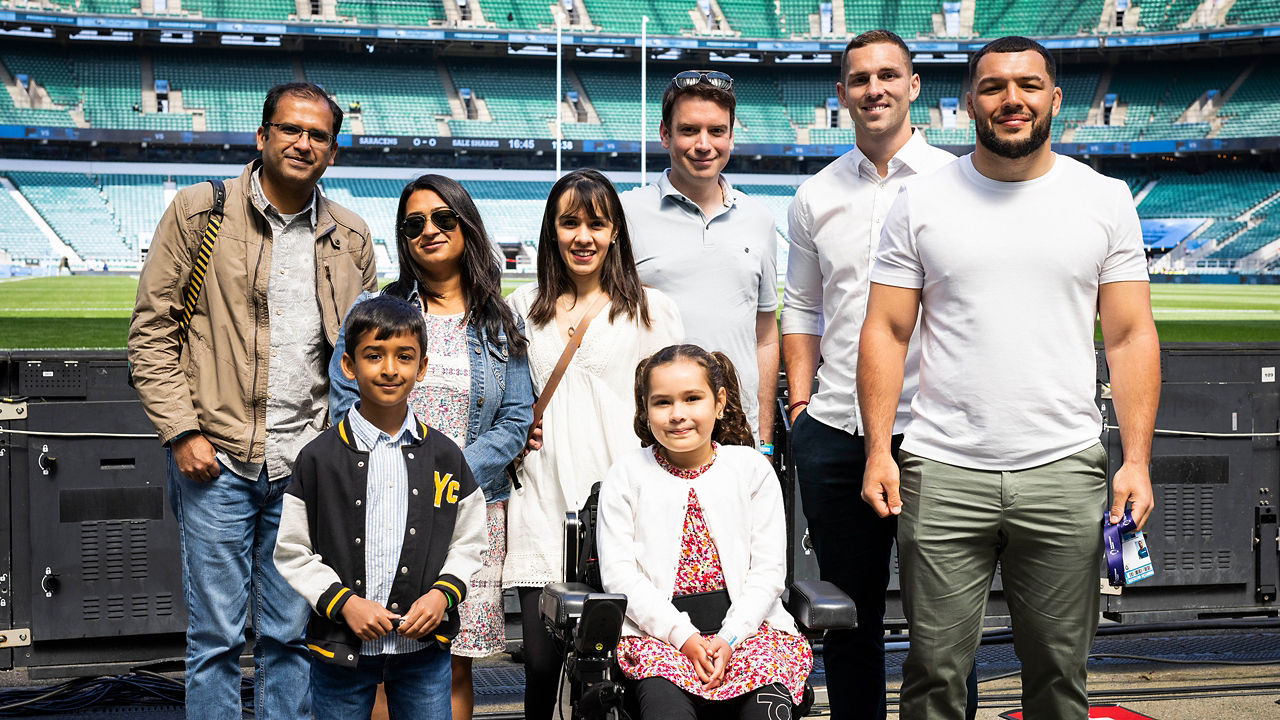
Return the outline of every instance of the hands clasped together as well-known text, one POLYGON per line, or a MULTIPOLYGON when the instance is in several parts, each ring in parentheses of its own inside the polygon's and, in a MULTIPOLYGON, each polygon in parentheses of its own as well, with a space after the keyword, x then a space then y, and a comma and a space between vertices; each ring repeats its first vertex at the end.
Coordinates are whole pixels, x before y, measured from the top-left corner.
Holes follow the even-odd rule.
POLYGON ((687 639, 680 649, 681 653, 690 659, 697 677, 703 684, 704 691, 714 689, 723 683, 726 669, 733 651, 727 642, 719 636, 704 637, 695 633, 687 639))
POLYGON ((447 608, 447 598, 439 589, 432 589, 417 599, 406 614, 402 616, 387 609, 377 603, 358 596, 353 596, 343 605, 341 613, 345 622, 362 641, 374 640, 394 631, 409 639, 420 639, 439 625, 447 608))

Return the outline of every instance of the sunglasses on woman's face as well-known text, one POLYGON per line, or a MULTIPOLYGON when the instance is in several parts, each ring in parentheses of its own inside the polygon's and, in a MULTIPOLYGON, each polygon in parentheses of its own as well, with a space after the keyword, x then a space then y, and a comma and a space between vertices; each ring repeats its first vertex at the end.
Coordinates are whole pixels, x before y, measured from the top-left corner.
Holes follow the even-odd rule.
POLYGON ((425 231, 428 219, 440 232, 449 232, 455 230, 460 222, 460 217, 454 210, 443 208, 434 211, 428 216, 416 214, 407 217, 399 224, 399 232, 407 239, 413 239, 418 237, 425 231))

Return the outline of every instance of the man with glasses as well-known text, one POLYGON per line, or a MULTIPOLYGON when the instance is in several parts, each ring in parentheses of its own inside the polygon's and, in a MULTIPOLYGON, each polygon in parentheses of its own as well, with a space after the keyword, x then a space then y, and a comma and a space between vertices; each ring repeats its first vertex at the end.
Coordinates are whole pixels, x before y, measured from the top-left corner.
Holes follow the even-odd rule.
POLYGON ((735 104, 732 77, 722 72, 690 70, 675 75, 663 95, 660 138, 670 157, 670 166, 656 182, 621 194, 641 280, 672 297, 681 312, 689 342, 726 353, 738 370, 744 409, 765 453, 770 454, 779 356, 776 317, 776 233, 771 212, 761 203, 733 188, 720 174, 732 153, 735 104))
POLYGON ((180 190, 160 220, 141 274, 128 345, 133 377, 143 406, 167 449, 169 498, 179 527, 185 601, 189 616, 186 661, 186 717, 223 720, 242 717, 239 658, 244 646, 246 620, 251 612, 255 643, 255 717, 266 720, 310 718, 308 688, 309 662, 301 634, 311 609, 280 577, 272 560, 283 497, 298 451, 327 425, 327 366, 343 315, 361 291, 375 289, 373 247, 367 226, 358 216, 321 196, 315 184, 334 160, 343 113, 321 88, 303 82, 273 87, 267 95, 256 143, 262 155, 226 184, 222 218, 210 222, 216 193, 209 182, 180 190), (206 228, 217 235, 210 258, 201 253, 206 228), (197 297, 189 324, 182 321, 187 293, 197 297))

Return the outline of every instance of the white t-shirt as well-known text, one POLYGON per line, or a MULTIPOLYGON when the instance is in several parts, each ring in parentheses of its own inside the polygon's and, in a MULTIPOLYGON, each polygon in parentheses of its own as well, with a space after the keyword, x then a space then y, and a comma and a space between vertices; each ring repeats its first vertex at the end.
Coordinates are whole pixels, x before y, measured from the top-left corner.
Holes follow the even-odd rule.
POLYGON ((1097 443, 1102 419, 1094 403, 1096 372, 1093 338, 1100 284, 1124 281, 1148 281, 1139 221, 1126 183, 1102 176, 1078 161, 1057 154, 1051 171, 1025 182, 998 182, 976 172, 970 154, 934 173, 907 181, 888 215, 871 279, 874 283, 921 289, 922 356, 919 386, 902 450, 944 463, 983 470, 1009 471, 1044 465, 1097 443))

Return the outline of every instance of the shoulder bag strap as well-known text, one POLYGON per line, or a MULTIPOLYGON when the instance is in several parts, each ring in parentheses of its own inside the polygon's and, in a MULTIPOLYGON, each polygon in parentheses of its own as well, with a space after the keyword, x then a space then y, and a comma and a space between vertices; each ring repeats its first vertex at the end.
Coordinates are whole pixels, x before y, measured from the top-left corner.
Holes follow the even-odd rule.
POLYGON ((531 429, 536 426, 541 419, 552 396, 567 369, 572 358, 581 344, 591 321, 603 306, 608 298, 602 293, 587 311, 567 343, 541 394, 534 403, 533 410, 534 414, 531 429))
POLYGON ((219 179, 212 179, 208 181, 213 187, 213 202, 203 236, 192 270, 188 285, 183 295, 184 299, 183 313, 179 325, 179 349, 186 343, 190 323, 197 303, 223 218, 226 192, 223 181, 219 179))

